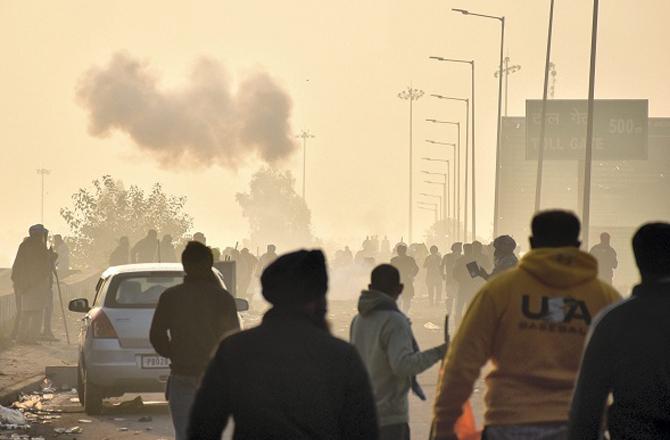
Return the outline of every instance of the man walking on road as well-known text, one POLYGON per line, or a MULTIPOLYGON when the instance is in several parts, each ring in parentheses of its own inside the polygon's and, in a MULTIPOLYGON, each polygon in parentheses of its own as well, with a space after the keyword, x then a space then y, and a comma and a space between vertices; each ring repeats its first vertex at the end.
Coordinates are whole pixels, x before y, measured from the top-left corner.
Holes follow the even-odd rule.
POLYGON ((612 440, 635 439, 656 439, 667 438, 670 431, 670 352, 668 348, 670 329, 668 314, 670 307, 670 223, 651 223, 640 227, 633 239, 633 247, 637 264, 641 275, 641 283, 634 288, 630 299, 608 310, 594 326, 585 351, 571 409, 569 439, 574 440, 596 440, 601 438, 602 422, 610 393, 614 399, 607 412, 607 427, 612 440))
POLYGON ((326 295, 328 280, 324 256, 321 251, 302 250, 281 256, 266 268, 261 277, 262 295, 274 306, 265 315, 260 326, 229 337, 222 342, 206 373, 193 408, 189 428, 189 440, 219 440, 231 416, 235 420, 235 439, 347 440, 378 440, 378 426, 368 375, 355 348, 331 335, 326 319, 327 311, 326 295))
POLYGON ((433 439, 455 439, 454 426, 473 390, 474 384, 486 362, 491 360, 494 368, 487 378, 485 437, 489 440, 528 438, 539 439, 551 436, 555 439, 566 439, 569 408, 584 342, 591 322, 600 310, 620 300, 618 293, 609 285, 597 279, 597 263, 592 256, 579 250, 579 221, 574 214, 564 211, 545 211, 537 214, 532 221, 531 251, 524 256, 518 267, 504 271, 484 286, 473 300, 454 339, 441 374, 434 410, 433 439))
POLYGON ((239 325, 234 298, 224 290, 212 270, 213 258, 211 250, 206 246, 198 242, 189 242, 182 254, 182 259, 185 275, 183 283, 165 290, 159 300, 150 330, 150 341, 158 354, 170 360, 171 373, 169 378, 166 392, 177 440, 186 440, 188 420, 192 404, 202 376, 218 343, 224 337, 239 330, 239 325))
POLYGON ((407 255, 407 246, 403 244, 399 244, 396 249, 398 255, 391 259, 391 265, 395 267, 400 273, 400 279, 404 287, 401 298, 402 310, 406 313, 408 313, 411 306, 411 302, 414 296, 414 280, 419 271, 419 267, 413 257, 407 255))
POLYGON ((447 343, 421 353, 412 332, 409 319, 399 311, 396 302, 403 289, 398 270, 391 265, 383 264, 378 266, 372 271, 369 289, 361 294, 358 304, 359 314, 354 317, 350 331, 350 340, 361 356, 371 378, 381 430, 380 440, 410 440, 408 395, 411 389, 421 400, 425 400, 425 396, 415 377, 443 359, 447 348, 447 343))

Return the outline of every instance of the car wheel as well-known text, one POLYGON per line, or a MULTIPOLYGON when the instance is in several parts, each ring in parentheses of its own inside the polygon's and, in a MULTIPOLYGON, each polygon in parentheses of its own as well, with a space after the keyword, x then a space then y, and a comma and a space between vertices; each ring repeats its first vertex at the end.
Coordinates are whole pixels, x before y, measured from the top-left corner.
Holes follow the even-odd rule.
POLYGON ((87 415, 100 415, 102 412, 102 404, 103 396, 102 389, 94 384, 93 384, 88 380, 86 371, 84 369, 83 376, 83 400, 82 404, 87 415))

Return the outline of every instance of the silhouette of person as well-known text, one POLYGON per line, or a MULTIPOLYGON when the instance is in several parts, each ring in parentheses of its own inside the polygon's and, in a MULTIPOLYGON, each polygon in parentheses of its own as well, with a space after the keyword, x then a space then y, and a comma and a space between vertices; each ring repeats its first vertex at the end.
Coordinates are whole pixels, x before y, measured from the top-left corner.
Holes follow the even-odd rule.
POLYGON ((351 343, 356 347, 368 370, 373 386, 381 431, 380 439, 409 440, 409 412, 408 395, 411 389, 420 399, 425 400, 425 395, 415 377, 443 359, 447 349, 447 342, 438 346, 421 352, 412 332, 410 320, 398 310, 397 301, 403 290, 399 272, 395 267, 388 264, 383 264, 376 267, 371 273, 369 289, 362 292, 358 302, 358 313, 352 321, 350 332, 351 343))
POLYGON ((261 279, 263 297, 273 306, 264 316, 259 326, 228 337, 221 343, 205 374, 192 410, 188 438, 192 440, 219 440, 231 416, 235 425, 234 437, 242 439, 298 439, 377 440, 379 428, 368 374, 355 348, 330 334, 326 316, 328 276, 323 252, 302 250, 280 256, 264 270, 261 279))
POLYGON ((238 273, 237 281, 238 285, 238 293, 240 297, 251 299, 248 292, 251 281, 252 275, 254 272, 258 263, 258 259, 249 252, 248 248, 243 248, 240 253, 239 257, 237 261, 238 273))
POLYGON ((487 280, 503 272, 516 266, 518 262, 518 260, 514 253, 516 247, 516 243, 513 238, 507 235, 503 235, 496 238, 493 243, 494 253, 494 270, 489 274, 485 269, 480 266, 479 274, 483 279, 487 280))
POLYGON ((442 262, 442 276, 445 281, 445 302, 447 313, 451 314, 453 310, 454 302, 458 289, 458 284, 454 277, 454 271, 456 263, 462 255, 463 244, 460 242, 456 242, 452 244, 450 253, 444 255, 442 262))
MULTIPOLYGON (((620 300, 620 296, 612 287, 597 279, 597 263, 593 257, 579 249, 580 222, 574 214, 564 211, 542 211, 532 219, 531 251, 527 253, 517 267, 510 269, 491 280, 475 296, 453 339, 444 365, 441 371, 432 427, 435 439, 455 439, 455 425, 485 364, 492 360, 492 369, 486 378, 485 437, 489 439, 566 439, 569 409, 580 358, 591 322, 601 310, 620 300)), ((609 371, 618 371, 615 357, 606 363, 609 371)), ((602 404, 597 410, 602 414, 602 404)), ((632 336, 631 341, 640 342, 632 336)))
POLYGON ((203 232, 196 232, 193 236, 193 241, 196 241, 201 243, 205 245, 207 245, 207 240, 203 232))
POLYGON ((610 308, 602 314, 592 328, 584 354, 570 412, 569 439, 580 440, 602 439, 603 418, 611 439, 657 439, 668 438, 670 423, 668 419, 670 388, 670 352, 668 348, 670 297, 670 223, 649 223, 640 227, 633 237, 633 249, 642 282, 634 287, 630 299, 610 308))
POLYGON ((44 310, 52 294, 51 286, 54 261, 54 254, 46 247, 48 232, 41 223, 29 227, 29 236, 20 245, 12 269, 11 276, 16 294, 20 296, 20 308, 21 314, 17 336, 18 342, 35 345, 41 329, 44 310))
POLYGON ((186 436, 190 412, 200 380, 210 360, 212 353, 223 338, 239 330, 240 326, 233 297, 225 290, 212 270, 213 260, 211 249, 199 242, 192 241, 188 243, 181 257, 185 274, 183 283, 166 289, 160 296, 153 318, 150 330, 150 342, 158 354, 169 359, 171 369, 166 392, 177 440, 186 440, 186 436))
POLYGON ((127 236, 122 236, 119 240, 117 247, 113 251, 110 256, 109 261, 110 266, 115 266, 128 264, 130 261, 130 249, 129 240, 127 236))
POLYGON ((277 259, 278 256, 276 252, 276 246, 273 244, 269 244, 266 249, 266 253, 265 253, 260 257, 258 267, 258 271, 259 275, 273 262, 277 259))
POLYGON ((458 284, 458 292, 455 299, 455 303, 453 315, 456 324, 460 323, 460 320, 470 301, 478 290, 485 282, 480 278, 474 278, 470 273, 467 267, 468 264, 474 262, 483 267, 485 262, 481 250, 481 243, 476 241, 472 243, 463 245, 463 256, 456 261, 453 277, 458 284))
POLYGON ((65 242, 60 234, 53 235, 54 252, 57 254, 58 258, 56 262, 56 268, 59 274, 67 274, 70 269, 70 253, 69 248, 65 242))
POLYGON ((136 243, 131 250, 131 259, 133 263, 143 263, 156 262, 159 245, 159 241, 157 237, 157 233, 155 229, 150 229, 147 234, 147 236, 136 243))
POLYGON ((442 286, 443 276, 442 278, 441 267, 442 259, 437 246, 434 245, 430 247, 430 254, 425 258, 423 266, 426 271, 426 283, 429 301, 429 305, 432 306, 439 304, 441 302, 442 286))
POLYGON ((609 233, 603 232, 600 236, 600 242, 591 248, 590 254, 595 257, 598 262, 598 277, 611 285, 613 281, 614 271, 618 266, 617 253, 610 244, 611 238, 609 233))
POLYGON ((419 272, 419 268, 414 259, 407 255, 407 246, 403 244, 396 247, 397 256, 393 257, 390 263, 400 272, 401 281, 404 286, 403 292, 401 296, 401 309, 407 314, 411 306, 411 302, 414 296, 414 279, 419 272))
POLYGON ((171 235, 167 234, 163 236, 163 237, 160 243, 160 262, 177 262, 176 252, 173 244, 173 240, 171 235))

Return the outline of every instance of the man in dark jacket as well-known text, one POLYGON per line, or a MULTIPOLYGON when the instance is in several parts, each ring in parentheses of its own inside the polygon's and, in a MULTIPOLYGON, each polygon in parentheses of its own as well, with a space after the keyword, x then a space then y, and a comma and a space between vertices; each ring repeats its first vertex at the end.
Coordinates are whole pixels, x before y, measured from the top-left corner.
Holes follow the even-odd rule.
POLYGON ((30 227, 29 236, 20 245, 12 269, 12 279, 17 297, 17 304, 21 314, 17 331, 17 338, 21 343, 35 344, 41 330, 43 312, 51 295, 52 271, 54 267, 55 256, 46 246, 48 232, 41 223, 30 227))
POLYGON ((189 242, 182 254, 182 261, 186 275, 182 284, 166 289, 159 299, 150 331, 150 341, 158 354, 171 360, 171 370, 166 393, 169 403, 177 440, 185 440, 190 410, 201 378, 220 339, 238 330, 239 326, 234 298, 223 289, 212 269, 213 259, 211 250, 206 246, 198 242, 189 242))
POLYGON ((266 313, 260 326, 224 339, 206 373, 194 405, 189 426, 189 440, 219 440, 231 415, 235 423, 234 439, 349 440, 375 440, 379 437, 374 402, 367 373, 354 347, 334 337, 329 333, 326 315, 327 276, 324 257, 321 252, 303 250, 281 256, 266 268, 261 277, 262 294, 274 307, 266 313))
POLYGON ((651 223, 640 227, 633 239, 633 247, 637 264, 641 275, 641 283, 634 288, 630 299, 615 306, 604 312, 593 327, 583 358, 579 377, 573 400, 569 427, 570 439, 587 440, 601 438, 601 430, 604 411, 609 395, 613 394, 613 402, 607 411, 607 425, 612 439, 655 439, 668 438, 670 430, 670 322, 668 318, 670 309, 670 223, 651 223))

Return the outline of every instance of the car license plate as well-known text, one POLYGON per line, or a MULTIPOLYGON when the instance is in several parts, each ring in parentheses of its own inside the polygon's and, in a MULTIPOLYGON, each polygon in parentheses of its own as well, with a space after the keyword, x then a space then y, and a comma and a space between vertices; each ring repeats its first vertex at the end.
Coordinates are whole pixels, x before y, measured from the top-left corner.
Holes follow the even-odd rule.
POLYGON ((170 364, 168 359, 155 355, 141 355, 141 369, 162 369, 169 368, 170 364))

